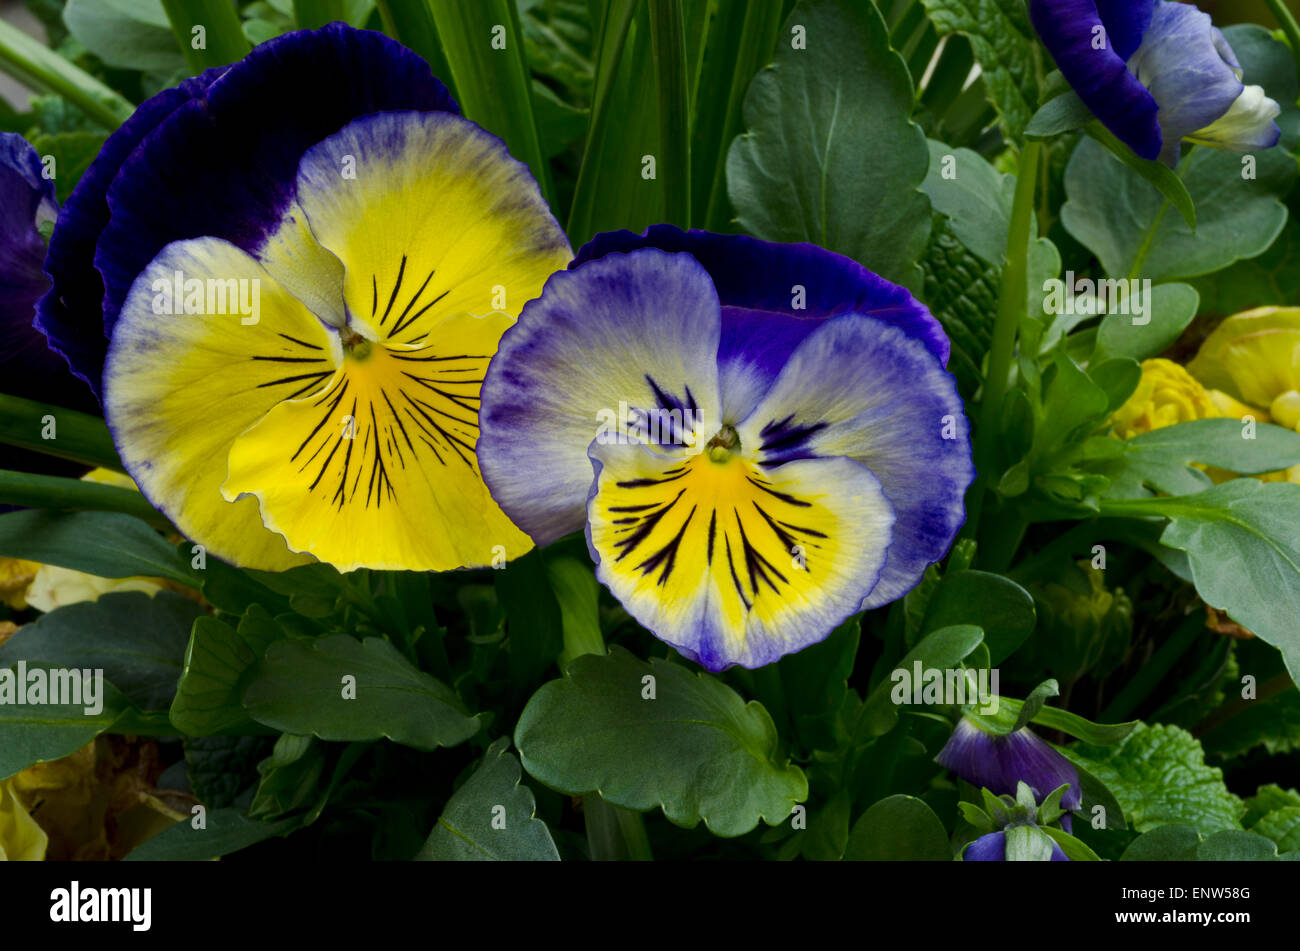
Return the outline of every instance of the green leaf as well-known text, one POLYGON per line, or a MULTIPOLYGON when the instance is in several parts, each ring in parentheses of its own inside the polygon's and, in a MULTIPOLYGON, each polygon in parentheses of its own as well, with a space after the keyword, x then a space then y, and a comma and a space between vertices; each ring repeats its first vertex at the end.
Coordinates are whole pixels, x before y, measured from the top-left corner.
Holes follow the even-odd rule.
POLYGON ((283 734, 276 741, 270 757, 257 767, 261 778, 248 811, 249 818, 262 819, 273 818, 302 808, 316 799, 319 782, 324 771, 326 756, 322 746, 314 737, 283 734))
POLYGON ((1246 800, 1246 813, 1242 821, 1244 827, 1250 829, 1265 816, 1276 810, 1300 807, 1300 792, 1284 789, 1276 784, 1268 784, 1257 788, 1256 795, 1246 800))
POLYGON ((65 132, 52 135, 38 135, 30 141, 45 162, 53 156, 53 175, 55 183, 57 200, 61 206, 66 204, 69 195, 91 163, 97 156, 107 137, 107 132, 65 132))
POLYGON ((161 0, 175 37, 174 43, 178 45, 192 74, 197 75, 206 69, 225 66, 242 59, 252 49, 243 31, 237 10, 229 0, 161 0), (200 28, 204 43, 198 43, 200 28))
POLYGON ((546 823, 535 817, 535 800, 532 791, 521 783, 521 771, 518 759, 509 752, 509 741, 503 737, 495 741, 485 753, 482 762, 470 778, 448 801, 434 828, 415 859, 428 861, 559 861, 559 855, 546 823))
POLYGON ((1300 631, 1294 621, 1300 614, 1300 485, 1288 483, 1262 483, 1253 479, 1236 479, 1194 495, 1102 503, 1103 514, 1162 515, 1171 520, 1160 539, 1161 544, 1187 553, 1196 590, 1207 603, 1221 610, 1280 651, 1293 680, 1300 681, 1300 631))
POLYGON ((861 636, 861 615, 855 615, 840 625, 823 641, 781 658, 776 665, 786 709, 802 742, 810 749, 830 749, 834 747, 836 712, 842 709, 848 691, 847 680, 853 671, 861 636))
POLYGON ((169 715, 176 728, 189 736, 206 736, 233 733, 263 733, 267 729, 251 719, 241 706, 241 696, 249 675, 270 644, 284 636, 283 629, 260 608, 254 605, 240 622, 238 631, 222 621, 209 617, 200 617, 195 621, 184 656, 183 671, 169 715))
POLYGON ((1099 724, 1064 709, 1055 707, 1044 706, 1032 717, 1032 722, 1054 729, 1093 745, 1109 745, 1122 742, 1138 725, 1138 720, 1115 724, 1099 724))
POLYGON ((1277 860, 1278 847, 1269 839, 1254 833, 1237 830, 1225 830, 1209 835, 1196 849, 1196 860, 1201 862, 1214 861, 1266 861, 1277 860))
POLYGON ((1128 357, 1139 361, 1161 353, 1176 341, 1198 313, 1199 295, 1190 285, 1180 283, 1161 284, 1153 288, 1149 300, 1144 301, 1145 315, 1110 314, 1103 317, 1099 326, 1093 361, 1099 362, 1116 357, 1128 357))
POLYGON ((933 595, 921 626, 923 632, 936 631, 942 628, 962 624, 976 625, 984 630, 992 665, 999 664, 1013 653, 1033 631, 1036 621, 1033 597, 1016 583, 1002 576, 975 570, 949 572, 943 577, 933 595))
POLYGON ((1276 845, 1278 852, 1282 852, 1300 850, 1300 806, 1291 806, 1270 812, 1251 827, 1250 831, 1272 840, 1276 845))
POLYGON ((1196 850, 1202 839, 1196 828, 1183 822, 1156 827, 1133 840, 1121 856, 1119 861, 1194 861, 1196 856, 1196 850))
POLYGON ((214 736, 210 737, 187 737, 184 742, 186 772, 195 796, 210 810, 230 806, 246 790, 255 783, 256 765, 270 753, 271 741, 269 737, 253 736, 239 736, 225 737, 214 736))
POLYGON ((482 0, 469 4, 423 0, 430 11, 453 77, 464 115, 503 139, 512 155, 529 166, 548 203, 553 201, 550 171, 542 152, 533 112, 531 85, 516 6, 513 0, 482 0), (504 28, 504 48, 499 48, 500 29, 504 28))
POLYGON ((1008 137, 1019 140, 1035 111, 1039 95, 1035 49, 1037 42, 1024 5, 1020 0, 923 0, 931 21, 941 36, 959 32, 969 39, 986 86, 1008 137))
POLYGON ((990 346, 1002 267, 986 262, 967 248, 952 232, 952 223, 937 214, 929 243, 921 261, 924 277, 921 298, 942 326, 951 343, 951 353, 948 369, 957 379, 961 393, 969 399, 975 395, 983 381, 983 359, 990 346))
POLYGON ((72 35, 79 43, 109 66, 122 69, 171 73, 185 67, 185 59, 179 47, 161 0, 68 0, 63 13, 63 21, 72 35))
POLYGON ((109 432, 103 420, 95 416, 6 394, 0 394, 0 442, 89 465, 124 471, 109 432), (46 425, 53 416, 54 428, 50 431, 46 425), (43 438, 48 434, 54 438, 43 438))
POLYGON ((165 539, 143 522, 130 516, 116 513, 25 510, 0 515, 0 557, 18 558, 80 571, 106 578, 123 578, 139 576, 159 577, 189 585, 195 584, 188 565, 165 539))
POLYGON ((1192 282, 1201 295, 1200 312, 1228 315, 1284 301, 1300 301, 1300 217, 1293 202, 1284 230, 1266 252, 1252 259, 1240 261, 1226 269, 1196 279, 1192 282))
POLYGON ((574 246, 587 241, 598 232, 620 229, 641 230, 661 220, 666 203, 660 181, 643 177, 645 155, 659 155, 659 131, 657 110, 644 108, 645 78, 653 69, 648 8, 635 0, 608 0, 603 18, 595 78, 591 118, 567 228, 574 246))
POLYGON ((947 833, 942 823, 929 806, 918 798, 900 794, 890 796, 873 804, 853 826, 844 858, 848 860, 873 861, 953 861, 947 833))
POLYGON ((0 646, 0 668, 22 659, 71 668, 102 669, 106 678, 141 710, 167 709, 175 693, 190 626, 203 611, 195 601, 168 591, 159 591, 153 597, 141 592, 107 593, 95 601, 75 603, 57 609, 24 626, 0 646))
POLYGON ((357 741, 385 738, 425 751, 461 743, 479 731, 482 721, 468 715, 453 691, 432 677, 419 671, 386 640, 372 637, 361 641, 347 635, 332 635, 309 643, 289 638, 273 643, 254 669, 243 692, 242 704, 253 720, 284 732, 314 735, 322 739, 357 741), (348 700, 345 678, 354 678, 355 697, 348 700))
POLYGON ((1044 827, 1043 831, 1058 845, 1070 861, 1100 861, 1099 856, 1087 845, 1079 839, 1061 829, 1053 827, 1044 827))
POLYGON ((1192 233, 1197 229, 1197 215, 1194 201, 1178 170, 1170 168, 1162 162, 1142 159, 1097 120, 1085 126, 1085 132, 1106 149, 1125 166, 1153 186, 1164 198, 1166 202, 1178 210, 1186 226, 1192 233))
POLYGON ((1240 756, 1261 745, 1270 756, 1300 750, 1300 689, 1288 689, 1279 694, 1255 701, 1206 733, 1202 739, 1207 752, 1228 757, 1240 756))
MULTIPOLYGON (((102 696, 96 697, 98 704, 21 704, 7 700, 0 704, 0 781, 36 763, 59 759, 81 748, 101 733, 112 728, 131 708, 122 693, 103 679, 102 696), (85 712, 100 705, 98 713, 85 712)), ((29 682, 34 669, 44 670, 46 679, 63 668, 38 662, 24 665, 29 682)), ((16 681, 21 672, 15 664, 13 677, 16 681)), ((0 668, 0 680, 8 679, 3 668, 0 668)))
POLYGON ((928 155, 922 131, 910 120, 914 92, 904 62, 890 47, 886 25, 874 5, 843 0, 802 0, 788 19, 785 35, 793 24, 805 26, 807 49, 794 49, 790 40, 779 41, 774 63, 756 76, 744 101, 744 119, 748 132, 733 143, 727 162, 728 189, 741 229, 757 237, 776 242, 810 242, 852 258, 889 280, 919 288, 923 276, 916 263, 926 245, 930 227, 927 198, 918 189, 925 176, 928 155))
POLYGON ((1090 139, 1080 142, 1066 170, 1065 185, 1069 201, 1062 207, 1061 220, 1072 235, 1099 256, 1107 272, 1114 277, 1141 277, 1157 281, 1208 274, 1239 260, 1253 258, 1267 250, 1281 231, 1288 215, 1279 198, 1289 192, 1297 176, 1297 162, 1291 153, 1300 137, 1300 111, 1295 108, 1297 89, 1294 64, 1286 47, 1256 25, 1229 27, 1224 31, 1245 70, 1245 83, 1263 85, 1269 95, 1283 105, 1278 121, 1283 133, 1281 146, 1245 156, 1199 146, 1185 153, 1178 172, 1195 205, 1198 223, 1195 232, 1172 211, 1170 200, 1090 139), (1255 178, 1248 177, 1253 161, 1255 178))
POLYGON ((927 635, 894 666, 872 689, 862 707, 863 724, 872 736, 880 736, 892 729, 898 718, 899 706, 895 704, 891 695, 896 685, 892 671, 901 670, 912 676, 915 664, 919 662, 923 669, 933 668, 943 670, 955 668, 984 642, 984 634, 981 628, 971 625, 957 625, 939 629, 927 635))
POLYGON ((1112 484, 1106 495, 1113 497, 1133 498, 1150 494, 1147 488, 1170 495, 1190 495, 1209 489, 1213 484, 1203 473, 1192 468, 1192 463, 1200 463, 1247 474, 1258 474, 1281 470, 1300 462, 1300 434, 1272 424, 1257 424, 1253 430, 1254 438, 1244 438, 1247 431, 1241 422, 1231 419, 1206 419, 1189 421, 1143 433, 1121 443, 1122 452, 1117 458, 1099 461, 1092 467, 1112 478, 1112 484))
POLYGON ((1119 802, 1130 825, 1140 833, 1171 823, 1187 823, 1206 835, 1225 829, 1239 829, 1244 804, 1224 786, 1221 770, 1205 765, 1201 745, 1187 732, 1173 725, 1148 726, 1142 723, 1119 743, 1108 748, 1083 744, 1063 750, 1069 758, 1091 772, 1107 786, 1119 802))
POLYGON ((781 5, 776 3, 755 3, 750 0, 719 0, 709 32, 699 87, 705 94, 697 96, 692 146, 692 202, 693 222, 699 227, 716 232, 728 231, 732 215, 726 185, 726 163, 729 145, 743 130, 742 108, 745 94, 755 74, 771 60, 776 44, 782 16, 781 5))
POLYGON ((536 682, 562 651, 564 644, 561 609, 549 580, 545 552, 535 549, 494 573, 498 600, 505 612, 507 622, 510 674, 512 681, 521 686, 536 682))
POLYGON ((599 617, 599 587, 589 562, 584 564, 575 557, 549 557, 546 566, 548 580, 560 610, 564 646, 559 659, 562 670, 574 657, 587 653, 603 653, 605 648, 599 617))
POLYGON ((1093 120, 1093 115, 1085 103, 1071 90, 1051 99, 1035 112, 1025 129, 1025 135, 1029 138, 1047 139, 1066 132, 1076 131, 1093 120))
POLYGON ((801 770, 780 757, 777 733, 768 712, 756 702, 747 703, 716 678, 655 657, 648 665, 617 646, 608 655, 585 655, 571 662, 564 679, 546 683, 528 702, 516 727, 515 740, 526 771, 548 786, 571 795, 597 791, 611 803, 643 812, 658 806, 672 822, 690 828, 702 820, 714 835, 730 837, 748 832, 762 819, 772 826, 788 818, 795 803, 807 798, 807 781, 801 770))
POLYGON ((273 822, 247 818, 237 808, 209 809, 204 818, 204 829, 193 828, 193 819, 179 822, 148 840, 125 857, 127 861, 207 861, 236 852, 271 838, 288 834, 300 825, 301 818, 292 818, 273 822))
POLYGON ((293 8, 295 20, 299 29, 318 29, 331 22, 338 21, 345 22, 356 28, 363 28, 375 6, 373 0, 293 0, 293 8))
POLYGON ((682 0, 646 0, 648 6, 656 92, 656 112, 658 117, 660 149, 656 169, 658 178, 662 181, 666 204, 664 221, 686 228, 691 225, 690 142, 693 67, 688 61, 683 21, 682 0))

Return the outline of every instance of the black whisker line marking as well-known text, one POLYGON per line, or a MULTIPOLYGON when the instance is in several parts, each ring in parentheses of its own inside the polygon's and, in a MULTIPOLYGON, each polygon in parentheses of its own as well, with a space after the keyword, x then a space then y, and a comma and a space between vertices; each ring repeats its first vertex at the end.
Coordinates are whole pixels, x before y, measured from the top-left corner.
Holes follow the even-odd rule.
POLYGON ((324 349, 320 346, 309 343, 287 334, 281 333, 277 335, 302 347, 312 350, 320 351, 324 349))
POLYGON ((698 508, 694 505, 674 537, 654 554, 635 567, 648 575, 662 564, 663 567, 656 585, 662 586, 667 580, 675 566, 675 559, 684 534, 698 508))
POLYGON ((614 547, 623 549, 620 554, 616 556, 615 561, 620 561, 634 550, 648 537, 665 514, 674 506, 684 493, 686 489, 681 489, 674 498, 655 511, 642 516, 640 526, 631 536, 616 543, 614 547))
POLYGON ((707 540, 707 564, 711 566, 714 548, 716 529, 716 508, 711 512, 707 540))
POLYGON ((322 371, 320 372, 305 374, 283 378, 259 384, 256 388, 263 388, 297 382, 309 379, 319 379, 331 375, 332 371, 322 371))
POLYGON ((390 297, 384 313, 380 320, 381 325, 386 321, 388 317, 400 288, 402 284, 407 258, 406 254, 403 253, 399 267, 399 271, 390 297))
MULTIPOLYGON (((327 422, 341 399, 347 382, 335 396, 333 401, 322 416, 320 420, 290 458, 290 462, 294 461, 327 422)), ((319 402, 315 405, 319 406, 319 402)), ((310 459, 306 461, 310 463, 310 459)))
POLYGON ((746 476, 748 481, 763 491, 782 501, 795 506, 809 508, 813 503, 798 499, 791 495, 775 490, 750 476, 746 476))
POLYGON ((427 413, 402 389, 401 394, 426 420, 460 458, 471 471, 477 471, 473 462, 465 456, 460 447, 464 447, 473 457, 474 447, 465 442, 456 435, 448 431, 438 424, 436 420, 427 413))
POLYGON ((436 269, 430 271, 425 280, 412 297, 398 318, 397 328, 401 326, 402 322, 419 299, 435 273, 436 269))
POLYGON ((372 304, 371 319, 373 320, 377 312, 378 295, 377 286, 377 275, 372 274, 372 304))
POLYGON ((752 607, 752 603, 747 597, 735 567, 729 536, 724 531, 724 540, 726 551, 728 564, 733 584, 741 600, 744 607, 748 612, 752 607))
POLYGON ((295 357, 271 356, 262 356, 258 355, 251 358, 255 361, 260 361, 284 363, 309 363, 326 362, 325 358, 295 357))
POLYGON ((416 320, 450 293, 450 288, 434 298, 427 304, 404 321, 400 320, 389 334, 389 338, 391 338, 416 321, 416 320))
POLYGON ((437 362, 467 360, 485 360, 491 357, 483 355, 440 355, 418 356, 408 354, 390 353, 392 359, 414 362, 437 362))
POLYGON ((352 438, 347 439, 348 444, 344 460, 344 464, 339 484, 332 501, 337 501, 341 510, 345 500, 343 495, 350 466, 350 458, 355 440, 355 414, 358 400, 354 398, 352 409, 348 415, 351 416, 353 429, 352 438))

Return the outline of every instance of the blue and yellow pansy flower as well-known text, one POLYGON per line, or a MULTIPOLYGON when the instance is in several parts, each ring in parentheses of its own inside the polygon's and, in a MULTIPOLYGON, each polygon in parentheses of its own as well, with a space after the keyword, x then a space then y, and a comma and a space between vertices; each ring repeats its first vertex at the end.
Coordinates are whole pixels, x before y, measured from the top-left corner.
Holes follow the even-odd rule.
POLYGON ((1176 165, 1183 140, 1242 153, 1274 146, 1281 131, 1274 121, 1281 109, 1258 85, 1244 85, 1241 65, 1222 33, 1212 23, 1210 16, 1190 4, 1165 0, 1030 0, 1029 11, 1035 28, 1066 80, 1098 119, 1140 157, 1176 165))
POLYGON ((88 250, 103 281, 103 327, 110 339, 102 370, 103 407, 121 457, 142 492, 196 542, 238 564, 275 571, 315 558, 340 568, 443 570, 515 557, 532 546, 489 496, 475 458, 480 385, 498 340, 519 309, 572 254, 526 166, 510 157, 501 141, 458 115, 454 103, 418 57, 379 35, 334 24, 320 31, 292 33, 267 43, 224 72, 206 74, 144 106, 109 143, 70 201, 52 242, 48 270, 55 282, 42 315, 50 339, 93 386, 101 373, 74 287, 86 274, 88 250))
POLYGON ((556 274, 503 337, 484 384, 479 453, 485 478, 506 513, 540 545, 585 527, 599 578, 643 626, 710 670, 760 666, 822 639, 847 616, 898 598, 915 585, 928 565, 943 556, 964 518, 963 495, 973 476, 967 424, 953 378, 945 369, 949 343, 928 311, 906 292, 844 258, 809 245, 784 246, 657 225, 642 236, 622 232, 600 236, 580 251, 569 270, 556 274))

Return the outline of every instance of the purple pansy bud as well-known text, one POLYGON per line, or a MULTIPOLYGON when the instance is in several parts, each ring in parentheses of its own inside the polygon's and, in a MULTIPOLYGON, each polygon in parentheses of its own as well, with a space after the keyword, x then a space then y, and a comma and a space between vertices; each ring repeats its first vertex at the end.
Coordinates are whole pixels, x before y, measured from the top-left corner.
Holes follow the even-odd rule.
POLYGON ((1052 790, 1069 783, 1060 805, 1069 812, 1078 809, 1082 801, 1078 771, 1068 760, 1026 727, 1008 735, 996 735, 986 731, 969 718, 962 717, 948 742, 936 758, 937 762, 975 786, 985 788, 997 795, 1015 794, 1019 782, 1026 782, 1040 803, 1052 790))
POLYGON ((1030 0, 1032 23, 1068 82, 1100 121, 1140 157, 1176 165, 1183 140, 1240 153, 1274 146, 1281 135, 1275 120, 1281 109, 1259 86, 1245 86, 1241 66, 1222 33, 1213 26, 1209 15, 1188 4, 1158 0, 1030 0))

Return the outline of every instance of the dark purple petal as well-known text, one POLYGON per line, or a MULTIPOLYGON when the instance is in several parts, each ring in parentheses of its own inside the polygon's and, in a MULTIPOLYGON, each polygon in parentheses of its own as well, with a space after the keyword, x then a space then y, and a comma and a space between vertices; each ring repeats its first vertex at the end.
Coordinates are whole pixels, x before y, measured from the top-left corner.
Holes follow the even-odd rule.
POLYGON ((967 847, 962 856, 963 861, 1005 861, 1006 844, 1004 831, 998 831, 986 834, 971 842, 967 847))
POLYGON ((996 735, 986 732, 964 716, 958 723, 948 742, 936 758, 937 762, 974 786, 985 788, 997 795, 1015 795, 1018 782, 1025 781, 1040 802, 1053 790, 1068 782, 1070 787, 1062 797, 1062 807, 1069 811, 1078 810, 1082 801, 1078 771, 1068 760, 1026 727, 1009 735, 996 735))
POLYGON ((113 150, 93 179, 84 202, 68 202, 75 244, 62 251, 51 274, 57 295, 69 305, 56 319, 42 318, 53 341, 98 393, 105 342, 133 280, 164 246, 174 241, 201 236, 220 237, 256 255, 292 199, 298 165, 304 151, 356 118, 377 112, 402 110, 459 112, 457 106, 422 58, 380 34, 333 23, 320 30, 289 33, 258 46, 249 56, 219 74, 190 81, 191 88, 168 91, 141 107, 145 114, 113 150), (86 249, 94 240, 93 264, 103 279, 102 319, 80 298, 68 297, 89 269, 86 249))
POLYGON ((718 353, 724 398, 724 415, 739 418, 757 402, 803 339, 828 318, 853 311, 885 319, 920 341, 946 366, 950 344, 936 319, 904 289, 877 276, 850 259, 809 244, 777 244, 745 236, 716 234, 698 230, 684 231, 669 224, 652 225, 642 236, 626 230, 599 234, 579 250, 570 268, 612 252, 624 252, 647 247, 692 254, 712 277, 722 308, 722 335, 718 353), (794 308, 796 286, 803 289, 803 308, 794 308))
MULTIPOLYGON (((1006 844, 1004 831, 996 831, 980 837, 969 844, 962 855, 962 861, 1006 861, 1006 844)), ((1059 845, 1053 840, 1052 847, 1052 853, 1050 861, 1070 861, 1059 845)))
POLYGON ((1150 25, 1157 0, 1096 0, 1096 6, 1110 42, 1121 59, 1127 61, 1138 48, 1147 29, 1150 25))
MULTIPOLYGON (((92 412, 95 405, 90 393, 68 373, 67 364, 47 346, 46 338, 33 327, 37 301, 50 285, 41 267, 46 247, 37 228, 57 215, 53 180, 44 178, 41 160, 34 148, 17 134, 0 133, 0 390, 7 394, 92 412)), ((85 467, 6 446, 4 467, 55 474, 79 474, 85 467)))
MULTIPOLYGON (((1117 47, 1119 41, 1096 43, 1099 28, 1106 29, 1095 0, 1030 0, 1030 14, 1033 25, 1067 81, 1094 114, 1111 132, 1143 158, 1153 160, 1160 156, 1163 140, 1156 101, 1141 82, 1127 68, 1127 59, 1117 47)), ((1120 36, 1126 45, 1132 41, 1133 21, 1116 17, 1120 36)))
POLYGON ((110 136, 69 197, 52 235, 44 267, 53 287, 40 299, 35 326, 48 337, 50 346, 64 357, 75 375, 86 382, 98 396, 101 369, 108 346, 103 320, 103 280, 94 266, 95 247, 110 218, 106 192, 124 162, 150 131, 182 104, 199 95, 222 70, 210 70, 144 102, 120 128, 110 136))

